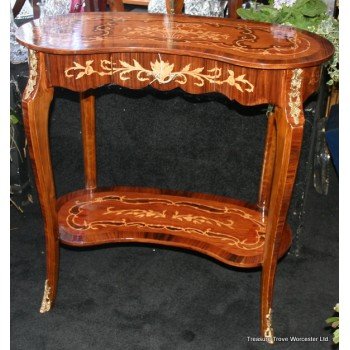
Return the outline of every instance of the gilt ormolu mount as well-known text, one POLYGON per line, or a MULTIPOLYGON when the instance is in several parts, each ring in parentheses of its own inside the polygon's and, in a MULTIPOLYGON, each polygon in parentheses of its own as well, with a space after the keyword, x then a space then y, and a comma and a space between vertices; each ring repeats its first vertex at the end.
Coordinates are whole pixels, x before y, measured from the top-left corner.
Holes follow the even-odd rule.
POLYGON ((41 19, 24 25, 17 33, 18 40, 30 49, 30 77, 23 98, 23 107, 26 129, 45 225, 47 274, 42 312, 48 311, 54 302, 57 288, 60 243, 82 247, 114 242, 137 242, 161 244, 195 250, 217 259, 229 265, 241 267, 262 267, 261 301, 261 333, 269 343, 274 341, 271 315, 274 278, 277 261, 291 246, 291 234, 286 218, 299 158, 304 123, 303 102, 318 88, 321 65, 333 55, 333 47, 328 41, 313 34, 281 26, 225 19, 133 13, 84 13, 41 19), (265 103, 275 105, 269 116, 258 203, 250 204, 219 196, 165 191, 154 189, 118 187, 108 189, 98 188, 96 179, 95 102, 93 89, 108 84, 116 84, 138 90, 148 85, 159 90, 169 90, 178 87, 192 94, 218 92, 247 106, 265 103), (55 87, 64 87, 80 93, 85 172, 85 188, 56 199, 49 149, 48 126, 48 113, 55 87))

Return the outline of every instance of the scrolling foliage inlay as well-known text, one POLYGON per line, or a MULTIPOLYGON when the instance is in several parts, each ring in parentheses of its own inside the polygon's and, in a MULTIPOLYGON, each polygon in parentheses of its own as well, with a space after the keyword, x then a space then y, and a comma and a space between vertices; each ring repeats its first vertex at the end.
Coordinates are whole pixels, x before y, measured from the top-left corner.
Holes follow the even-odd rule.
POLYGON ((65 77, 70 78, 75 77, 76 80, 80 79, 85 76, 96 74, 101 76, 119 74, 119 78, 123 81, 130 80, 130 73, 135 72, 137 81, 150 81, 150 85, 155 81, 161 84, 166 84, 174 80, 181 85, 186 85, 189 76, 195 79, 194 85, 201 87, 207 81, 214 84, 220 85, 227 84, 234 87, 241 92, 245 91, 250 93, 254 91, 254 86, 245 77, 245 73, 236 77, 234 71, 229 69, 227 71, 228 75, 226 79, 223 79, 222 69, 217 67, 208 70, 206 75, 203 73, 204 67, 191 69, 191 64, 187 65, 179 71, 174 71, 174 65, 164 61, 160 58, 154 62, 150 62, 150 69, 144 68, 139 62, 134 59, 132 64, 119 60, 121 67, 117 67, 117 63, 113 63, 107 60, 100 60, 100 70, 95 70, 92 65, 95 60, 90 60, 86 61, 84 66, 74 61, 74 66, 65 70, 65 77))
POLYGON ((83 234, 87 231, 93 231, 109 227, 137 227, 143 229, 150 229, 163 230, 174 233, 182 233, 203 236, 223 242, 230 246, 246 250, 256 250, 263 246, 265 241, 264 226, 252 215, 239 209, 225 206, 219 207, 200 204, 189 201, 154 198, 132 198, 124 196, 109 195, 84 202, 76 201, 75 205, 69 208, 66 223, 70 229, 83 234), (234 232, 244 230, 242 222, 249 222, 251 227, 249 237, 241 237, 234 232), (92 208, 99 211, 99 217, 88 220, 89 214, 92 208), (159 205, 166 209, 159 210, 159 205), (150 209, 151 205, 155 210, 150 209))

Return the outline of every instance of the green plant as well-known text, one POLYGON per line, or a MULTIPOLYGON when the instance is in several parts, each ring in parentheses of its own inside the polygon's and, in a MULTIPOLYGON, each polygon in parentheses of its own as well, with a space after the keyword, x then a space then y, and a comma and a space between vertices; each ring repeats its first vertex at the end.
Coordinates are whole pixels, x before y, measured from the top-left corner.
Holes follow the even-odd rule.
MULTIPOLYGON (((10 161, 12 162, 11 154, 11 150, 14 149, 17 151, 22 162, 23 162, 23 160, 21 156, 21 153, 18 146, 16 142, 15 135, 15 129, 14 125, 18 124, 19 122, 19 120, 17 116, 11 111, 10 114, 10 161)), ((22 214, 23 212, 23 211, 21 207, 11 198, 12 193, 13 194, 10 186, 10 201, 22 214)))
POLYGON ((327 6, 323 0, 269 0, 269 5, 258 4, 250 8, 239 8, 237 12, 241 18, 250 20, 273 23, 287 25, 313 32, 322 36, 329 40, 335 46, 335 53, 331 61, 327 64, 327 68, 330 78, 327 84, 332 85, 339 80, 339 22, 332 16, 328 15, 327 10, 327 6))
POLYGON ((10 114, 10 124, 11 124, 13 125, 18 123, 19 121, 17 117, 13 114, 10 114))
MULTIPOLYGON (((21 154, 15 139, 15 130, 14 125, 15 125, 20 122, 19 121, 18 117, 12 112, 10 112, 10 150, 15 149, 17 150, 20 156, 21 161, 23 162, 23 160, 21 156, 21 154)), ((10 159, 12 162, 11 156, 10 159)))
POLYGON ((334 309, 338 315, 338 316, 334 316, 327 319, 326 322, 327 323, 331 325, 335 330, 333 333, 333 341, 336 345, 337 344, 339 343, 339 304, 337 303, 334 308, 334 309))

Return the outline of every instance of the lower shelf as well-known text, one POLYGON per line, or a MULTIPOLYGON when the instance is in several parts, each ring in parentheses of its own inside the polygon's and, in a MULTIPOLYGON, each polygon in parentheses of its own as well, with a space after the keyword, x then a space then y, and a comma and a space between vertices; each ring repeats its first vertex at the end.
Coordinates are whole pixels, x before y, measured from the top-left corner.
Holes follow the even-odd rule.
MULTIPOLYGON (((82 190, 70 193, 58 199, 57 203, 58 211, 59 235, 61 243, 76 246, 88 246, 116 242, 135 242, 159 244, 184 248, 201 252, 227 264, 235 266, 248 267, 260 266, 262 261, 265 239, 266 226, 259 210, 246 203, 227 198, 212 195, 167 191, 157 189, 118 187, 108 190, 102 189, 91 191, 82 190)), ((291 244, 291 231, 286 224, 278 256, 285 254, 291 244)))

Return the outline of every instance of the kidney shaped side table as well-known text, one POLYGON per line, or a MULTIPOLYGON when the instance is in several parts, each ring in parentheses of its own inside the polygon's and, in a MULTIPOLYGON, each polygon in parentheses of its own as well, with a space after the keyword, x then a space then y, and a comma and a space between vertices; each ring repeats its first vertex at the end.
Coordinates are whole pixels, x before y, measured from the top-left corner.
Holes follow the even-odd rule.
POLYGON ((29 78, 22 102, 25 125, 45 227, 46 249, 46 280, 41 312, 49 311, 54 302, 57 290, 60 243, 82 247, 114 242, 136 242, 160 244, 194 250, 210 256, 229 265, 245 268, 262 266, 260 323, 262 336, 269 342, 274 342, 271 316, 274 279, 277 261, 290 248, 292 237, 286 218, 297 168, 303 133, 303 101, 318 88, 322 63, 330 59, 334 49, 327 40, 311 33, 277 25, 218 18, 208 18, 138 13, 105 13, 73 14, 36 20, 26 24, 17 31, 17 39, 29 49, 29 78), (94 89, 107 84, 115 84, 134 89, 141 89, 148 85, 159 90, 169 90, 179 87, 185 91, 194 94, 217 92, 248 106, 266 103, 273 105, 274 109, 269 115, 258 203, 250 204, 219 196, 130 187, 98 188, 96 176, 95 109, 94 89), (56 198, 50 155, 48 131, 49 108, 53 97, 54 87, 63 87, 80 93, 83 147, 85 172, 85 188, 56 198))

